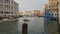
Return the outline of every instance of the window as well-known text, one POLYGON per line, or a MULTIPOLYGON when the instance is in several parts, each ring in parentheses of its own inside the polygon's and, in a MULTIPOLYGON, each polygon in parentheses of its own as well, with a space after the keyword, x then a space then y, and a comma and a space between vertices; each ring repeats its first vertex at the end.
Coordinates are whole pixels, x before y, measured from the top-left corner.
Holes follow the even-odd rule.
POLYGON ((8 12, 5 11, 4 14, 10 14, 10 12, 6 11, 8 12))
POLYGON ((10 7, 11 6, 7 5, 7 9, 10 9, 10 7))
POLYGON ((4 6, 5 8, 6 10, 6 5, 4 6))
POLYGON ((13 3, 13 1, 9 2, 12 3, 13 3))
POLYGON ((10 6, 9 5, 5 5, 5 9, 9 9, 10 11, 10 6))
POLYGON ((11 6, 12 11, 13 10, 13 6, 11 6))
POLYGON ((7 7, 6 8, 8 9, 8 5, 6 5, 7 7))
POLYGON ((3 13, 6 14, 6 12, 3 13))
POLYGON ((7 13, 10 14, 10 12, 7 13))
POLYGON ((10 3, 10 0, 5 0, 5 3, 10 3))
POLYGON ((0 0, 0 2, 3 2, 3 0, 0 0))
POLYGON ((10 6, 8 6, 9 11, 10 10, 10 6))
POLYGON ((8 15, 8 12, 7 13, 8 15))
POLYGON ((3 11, 0 11, 0 14, 3 14, 3 11))
POLYGON ((13 12, 10 13, 13 14, 13 12))
POLYGON ((3 14, 3 10, 1 13, 3 14))
POLYGON ((9 16, 10 18, 10 15, 9 16))
POLYGON ((5 9, 7 9, 7 5, 5 5, 5 9))
POLYGON ((0 6, 1 10, 3 7, 3 5, 1 3, 0 6))
POLYGON ((10 16, 13 17, 13 16, 14 15, 10 16))

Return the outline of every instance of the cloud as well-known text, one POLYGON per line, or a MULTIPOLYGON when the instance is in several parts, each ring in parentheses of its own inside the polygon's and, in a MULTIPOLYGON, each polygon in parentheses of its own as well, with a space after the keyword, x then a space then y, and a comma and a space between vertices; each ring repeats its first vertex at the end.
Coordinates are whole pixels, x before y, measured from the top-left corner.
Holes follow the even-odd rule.
POLYGON ((19 9, 20 11, 27 10, 31 10, 38 9, 42 9, 43 6, 49 2, 46 0, 14 0, 19 3, 20 7, 19 5, 19 9))

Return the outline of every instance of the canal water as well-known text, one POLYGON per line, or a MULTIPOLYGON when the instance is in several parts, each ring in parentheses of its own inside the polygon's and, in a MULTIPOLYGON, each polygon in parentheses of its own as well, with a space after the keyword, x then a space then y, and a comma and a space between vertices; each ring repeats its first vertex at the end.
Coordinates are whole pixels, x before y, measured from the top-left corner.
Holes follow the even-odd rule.
MULTIPOLYGON (((0 22, 0 34, 22 34, 22 24, 24 23, 23 18, 24 17, 19 18, 18 20, 14 21, 8 21, 0 22)), ((28 25, 28 34, 43 34, 44 30, 44 18, 42 17, 28 17, 26 18, 30 20, 30 22, 26 22, 28 25)))

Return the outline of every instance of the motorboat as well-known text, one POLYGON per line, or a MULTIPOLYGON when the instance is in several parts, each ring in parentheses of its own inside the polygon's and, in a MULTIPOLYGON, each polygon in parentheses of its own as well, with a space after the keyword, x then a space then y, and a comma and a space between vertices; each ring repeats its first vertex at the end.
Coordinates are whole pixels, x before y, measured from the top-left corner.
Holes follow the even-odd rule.
POLYGON ((27 19, 22 20, 25 21, 26 22, 27 21, 31 21, 27 19))
POLYGON ((8 21, 8 19, 3 19, 3 21, 8 21))

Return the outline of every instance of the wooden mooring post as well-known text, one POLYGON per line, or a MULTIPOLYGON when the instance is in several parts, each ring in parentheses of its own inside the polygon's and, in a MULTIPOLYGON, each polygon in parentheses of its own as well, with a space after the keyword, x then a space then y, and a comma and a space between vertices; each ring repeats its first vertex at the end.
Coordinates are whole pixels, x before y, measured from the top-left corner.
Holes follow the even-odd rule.
POLYGON ((27 23, 23 23, 22 26, 22 34, 27 34, 27 30, 28 24, 27 23))

